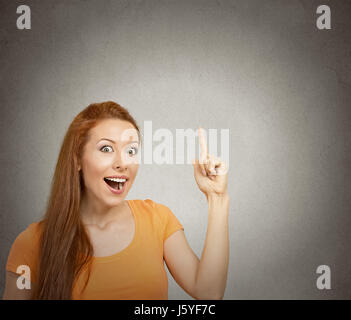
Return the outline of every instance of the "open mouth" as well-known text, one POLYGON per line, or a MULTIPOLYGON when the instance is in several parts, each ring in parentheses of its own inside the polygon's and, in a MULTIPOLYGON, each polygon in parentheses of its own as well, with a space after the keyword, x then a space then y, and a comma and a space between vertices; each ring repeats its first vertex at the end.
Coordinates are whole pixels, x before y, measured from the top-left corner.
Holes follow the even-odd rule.
POLYGON ((109 186, 115 190, 122 190, 122 189, 124 185, 128 179, 120 178, 104 178, 104 180, 109 186))

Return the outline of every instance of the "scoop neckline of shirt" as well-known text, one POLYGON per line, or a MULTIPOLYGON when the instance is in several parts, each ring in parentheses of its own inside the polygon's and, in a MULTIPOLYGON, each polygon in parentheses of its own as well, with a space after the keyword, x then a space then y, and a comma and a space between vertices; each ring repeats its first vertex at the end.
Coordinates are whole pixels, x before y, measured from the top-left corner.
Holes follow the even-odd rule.
POLYGON ((104 256, 98 257, 93 256, 93 260, 98 263, 103 262, 108 262, 126 253, 135 245, 138 233, 138 221, 135 209, 133 200, 126 200, 130 208, 134 218, 134 222, 135 226, 134 230, 134 236, 131 242, 125 248, 118 252, 108 256, 104 256))

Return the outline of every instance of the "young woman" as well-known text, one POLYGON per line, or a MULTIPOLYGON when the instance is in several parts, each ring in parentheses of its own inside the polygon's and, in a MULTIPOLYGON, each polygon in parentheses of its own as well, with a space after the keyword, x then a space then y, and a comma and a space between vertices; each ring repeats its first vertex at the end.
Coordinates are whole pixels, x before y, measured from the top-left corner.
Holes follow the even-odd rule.
POLYGON ((183 226, 167 206, 150 200, 125 200, 138 172, 138 152, 141 142, 138 125, 126 109, 116 103, 110 101, 90 105, 77 115, 71 124, 63 141, 55 171, 46 213, 41 221, 32 223, 16 239, 11 248, 6 266, 6 287, 3 299, 168 299, 168 282, 163 260, 178 284, 194 299, 222 299, 225 291, 229 256, 228 224, 229 200, 227 189, 227 168, 221 160, 208 154, 205 140, 201 129, 199 133, 201 148, 200 160, 193 161, 195 179, 200 190, 206 195, 208 203, 208 228, 204 247, 200 261, 191 249, 185 237, 183 226), (30 272, 23 276, 28 283, 25 289, 18 288, 19 279, 23 264, 30 272))

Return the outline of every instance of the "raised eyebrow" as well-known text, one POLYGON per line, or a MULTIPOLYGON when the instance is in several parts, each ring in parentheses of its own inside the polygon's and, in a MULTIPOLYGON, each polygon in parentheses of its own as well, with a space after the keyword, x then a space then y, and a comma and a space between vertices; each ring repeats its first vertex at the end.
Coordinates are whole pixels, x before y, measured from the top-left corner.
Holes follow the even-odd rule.
MULTIPOLYGON (((116 144, 116 142, 110 139, 106 138, 103 138, 98 141, 99 142, 103 140, 109 141, 113 143, 114 144, 116 144)), ((129 144, 135 143, 139 144, 139 141, 128 141, 124 143, 124 145, 129 144)))
POLYGON ((98 143, 103 140, 109 141, 113 143, 114 145, 116 142, 110 139, 106 138, 103 138, 99 140, 98 143))
POLYGON ((128 141, 124 144, 130 144, 135 143, 139 144, 139 141, 128 141))

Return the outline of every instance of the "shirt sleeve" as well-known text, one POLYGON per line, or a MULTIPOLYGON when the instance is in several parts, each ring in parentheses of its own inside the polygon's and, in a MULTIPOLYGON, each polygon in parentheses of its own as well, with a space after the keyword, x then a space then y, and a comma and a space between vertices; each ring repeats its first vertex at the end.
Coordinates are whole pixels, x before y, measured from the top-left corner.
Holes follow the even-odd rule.
POLYGON ((162 204, 157 203, 157 206, 163 222, 163 241, 164 241, 171 235, 175 232, 179 230, 183 230, 184 232, 184 227, 178 219, 168 207, 162 204))
POLYGON ((34 242, 35 235, 33 233, 30 225, 26 230, 22 231, 17 237, 11 246, 6 265, 6 270, 25 276, 29 275, 31 281, 35 283, 36 273, 35 275, 36 265, 36 246, 34 242), (29 274, 27 272, 23 273, 24 269, 28 270, 29 274), (25 266, 26 267, 18 268, 21 266, 25 266), (30 269, 26 269, 27 266, 30 269))

